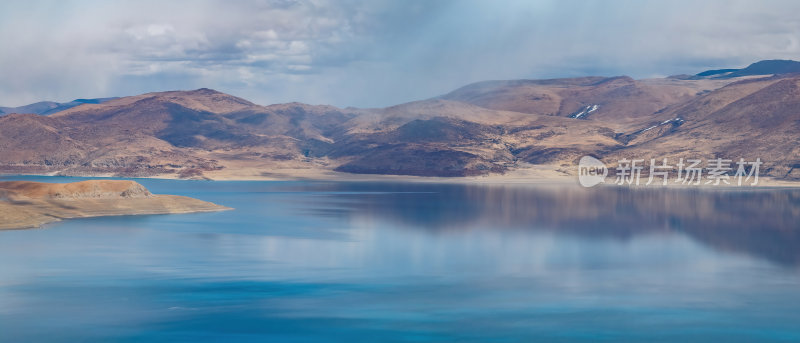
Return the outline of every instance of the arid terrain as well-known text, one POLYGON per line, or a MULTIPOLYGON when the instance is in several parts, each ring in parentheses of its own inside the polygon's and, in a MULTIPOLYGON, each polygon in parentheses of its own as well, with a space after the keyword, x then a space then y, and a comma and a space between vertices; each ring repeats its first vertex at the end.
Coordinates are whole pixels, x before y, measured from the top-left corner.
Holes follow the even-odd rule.
POLYGON ((0 229, 18 229, 39 227, 44 224, 72 218, 125 215, 168 214, 220 211, 230 208, 187 197, 170 195, 156 195, 151 193, 143 186, 133 181, 115 180, 94 180, 73 183, 59 184, 19 181, 0 182, 0 229))
MULTIPOLYGON (((237 97, 209 89, 164 92, 84 102, 53 113, 6 114, 0 117, 0 173, 15 174, 230 179, 345 178, 352 174, 404 175, 445 177, 527 175, 535 178, 574 174, 579 157, 593 154, 612 166, 621 158, 688 158, 762 159, 761 175, 778 180, 799 180, 800 172, 800 74, 795 73, 796 61, 763 61, 741 70, 730 69, 657 79, 635 80, 629 77, 590 77, 544 80, 487 81, 469 85, 435 98, 379 109, 362 109, 293 103, 262 106, 237 97)), ((42 111, 52 111, 52 103, 42 111)))

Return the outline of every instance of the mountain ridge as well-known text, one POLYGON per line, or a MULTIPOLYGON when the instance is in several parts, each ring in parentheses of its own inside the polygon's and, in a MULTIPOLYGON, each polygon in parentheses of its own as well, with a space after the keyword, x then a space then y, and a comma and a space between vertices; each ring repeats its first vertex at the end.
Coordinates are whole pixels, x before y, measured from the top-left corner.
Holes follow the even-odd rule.
POLYGON ((800 179, 800 151, 793 147, 800 137, 800 96, 797 90, 800 75, 781 74, 772 76, 690 80, 672 78, 635 80, 629 77, 591 77, 562 79, 489 81, 467 85, 439 97, 377 109, 339 108, 333 106, 290 103, 264 106, 208 88, 186 91, 156 92, 79 105, 48 116, 17 114, 0 117, 0 172, 57 174, 197 178, 257 178, 278 175, 318 177, 340 173, 459 177, 503 174, 537 165, 567 175, 581 156, 590 155, 613 159, 627 156, 704 157, 727 153, 726 158, 763 156, 767 176, 786 179, 800 179))
POLYGON ((105 102, 111 100, 116 99, 114 96, 109 98, 81 99, 76 99, 65 103, 61 103, 50 101, 43 101, 17 107, 0 107, 0 116, 8 114, 25 114, 32 113, 42 115, 50 115, 56 113, 84 104, 96 104, 105 102))
POLYGON ((753 63, 744 68, 738 69, 726 69, 708 70, 694 75, 694 78, 709 78, 726 79, 746 76, 769 75, 775 75, 796 73, 800 73, 800 62, 791 60, 779 60, 764 60, 753 63))

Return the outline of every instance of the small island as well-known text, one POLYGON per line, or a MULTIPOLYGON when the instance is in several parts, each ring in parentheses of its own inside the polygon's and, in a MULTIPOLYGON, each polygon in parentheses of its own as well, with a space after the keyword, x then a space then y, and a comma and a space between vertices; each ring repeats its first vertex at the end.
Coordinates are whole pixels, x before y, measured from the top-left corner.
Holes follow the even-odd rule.
POLYGON ((14 181, 0 182, 0 229, 16 229, 37 228, 45 224, 71 218, 129 215, 170 214, 221 211, 232 209, 201 200, 182 196, 153 194, 137 182, 125 180, 91 180, 72 183, 46 183, 23 181, 14 181))

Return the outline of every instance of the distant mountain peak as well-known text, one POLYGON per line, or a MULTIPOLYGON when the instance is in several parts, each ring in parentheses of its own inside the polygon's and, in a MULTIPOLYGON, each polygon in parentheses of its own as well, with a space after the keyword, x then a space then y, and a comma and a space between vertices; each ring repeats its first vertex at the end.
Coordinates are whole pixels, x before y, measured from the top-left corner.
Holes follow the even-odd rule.
POLYGON ((76 99, 70 102, 60 103, 49 101, 43 101, 19 107, 0 107, 0 114, 23 113, 29 113, 43 115, 50 115, 59 112, 84 104, 99 104, 117 98, 98 98, 96 99, 76 99))
POLYGON ((708 70, 697 74, 692 77, 693 79, 706 78, 723 79, 746 76, 765 75, 781 74, 800 73, 800 62, 792 60, 786 60, 774 59, 772 60, 764 60, 753 63, 744 68, 738 69, 724 69, 708 70))

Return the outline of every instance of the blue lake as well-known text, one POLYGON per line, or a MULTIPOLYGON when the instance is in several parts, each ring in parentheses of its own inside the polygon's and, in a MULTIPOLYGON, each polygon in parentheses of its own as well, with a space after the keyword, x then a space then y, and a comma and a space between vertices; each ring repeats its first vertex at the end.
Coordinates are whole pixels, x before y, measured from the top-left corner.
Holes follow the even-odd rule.
MULTIPOLYGON (((229 342, 569 342, 590 341, 631 342, 800 342, 800 191, 791 189, 727 190, 641 190, 522 185, 507 186, 372 182, 212 182, 139 179, 154 193, 185 195, 236 208, 226 212, 177 215, 112 217, 71 220, 47 225, 44 229, 0 231, 0 342, 182 342, 224 341, 229 342)), ((1 177, 7 179, 70 183, 80 178, 50 177, 1 177)))

